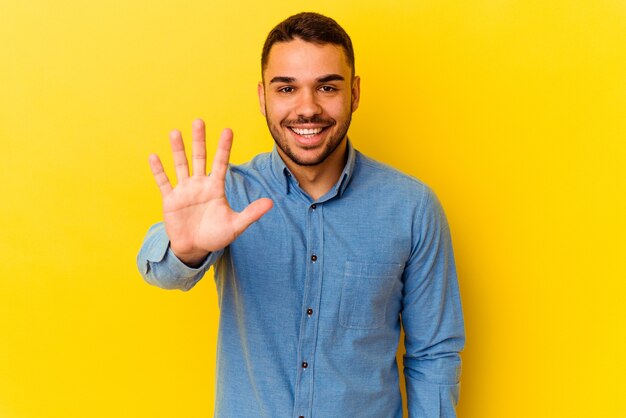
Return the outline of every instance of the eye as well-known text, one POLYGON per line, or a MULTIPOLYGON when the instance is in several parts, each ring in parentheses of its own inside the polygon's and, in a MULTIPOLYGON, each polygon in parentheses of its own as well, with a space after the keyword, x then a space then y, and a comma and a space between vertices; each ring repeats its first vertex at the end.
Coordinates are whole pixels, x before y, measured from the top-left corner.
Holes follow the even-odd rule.
POLYGON ((292 93, 294 90, 294 88, 290 86, 284 86, 280 88, 279 87, 278 92, 283 93, 292 93))
POLYGON ((327 85, 323 85, 325 86, 321 86, 320 89, 322 91, 328 93, 333 92, 338 90, 333 86, 327 85))

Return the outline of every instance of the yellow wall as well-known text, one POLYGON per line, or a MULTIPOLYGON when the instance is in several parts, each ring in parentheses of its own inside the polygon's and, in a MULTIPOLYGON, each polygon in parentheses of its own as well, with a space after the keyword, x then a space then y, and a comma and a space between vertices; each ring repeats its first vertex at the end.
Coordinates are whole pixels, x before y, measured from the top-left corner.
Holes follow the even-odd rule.
POLYGON ((0 0, 0 418, 212 417, 217 307, 213 281, 204 279, 192 292, 164 291, 144 284, 135 268, 135 256, 146 229, 160 218, 160 198, 146 162, 149 152, 158 152, 169 166, 167 131, 180 127, 188 137, 192 118, 205 117, 212 149, 223 126, 235 129, 234 163, 273 146, 256 103, 260 51, 265 35, 278 20, 301 10, 314 10, 334 16, 353 37, 362 84, 361 106, 353 120, 351 137, 359 149, 432 184, 446 208, 453 232, 467 326, 460 418, 625 417, 626 319, 626 3, 621 0, 473 0, 313 2, 253 1, 154 1, 0 0))

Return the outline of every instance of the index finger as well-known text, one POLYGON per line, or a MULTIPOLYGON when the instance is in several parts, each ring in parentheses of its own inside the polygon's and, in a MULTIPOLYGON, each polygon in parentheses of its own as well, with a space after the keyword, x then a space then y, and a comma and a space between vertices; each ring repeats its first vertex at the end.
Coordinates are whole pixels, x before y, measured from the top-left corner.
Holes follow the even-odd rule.
POLYGON ((222 131, 216 152, 213 160, 211 176, 215 176, 215 178, 221 182, 225 182, 225 177, 228 167, 233 138, 233 133, 228 127, 222 131))

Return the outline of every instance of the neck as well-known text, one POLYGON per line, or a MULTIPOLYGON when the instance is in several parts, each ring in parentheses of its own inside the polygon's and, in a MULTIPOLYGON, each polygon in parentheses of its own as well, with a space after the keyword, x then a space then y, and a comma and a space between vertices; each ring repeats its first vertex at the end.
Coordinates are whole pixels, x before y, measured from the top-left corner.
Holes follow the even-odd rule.
POLYGON ((296 178, 300 186, 313 200, 317 200, 328 192, 338 181, 345 166, 347 158, 347 139, 344 139, 334 152, 320 164, 313 166, 301 166, 286 158, 279 149, 279 153, 285 162, 290 171, 296 178))

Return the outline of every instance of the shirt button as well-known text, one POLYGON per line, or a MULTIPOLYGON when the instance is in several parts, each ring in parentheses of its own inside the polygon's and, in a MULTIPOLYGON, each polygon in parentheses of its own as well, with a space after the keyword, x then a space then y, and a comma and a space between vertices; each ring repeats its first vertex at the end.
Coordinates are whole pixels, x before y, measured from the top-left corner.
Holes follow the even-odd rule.
POLYGON ((308 363, 305 361, 306 362, 302 362, 302 367, 306 369, 308 367, 308 363))
POLYGON ((313 310, 312 308, 308 308, 307 311, 307 315, 310 316, 313 314, 313 310))
POLYGON ((314 263, 317 259, 317 256, 316 255, 312 255, 311 258, 311 259, 314 263))
POLYGON ((311 207, 312 210, 315 210, 317 206, 315 205, 317 204, 312 204, 311 207))
POLYGON ((302 416, 297 417, 300 418, 305 418, 305 417, 301 415, 302 416))

